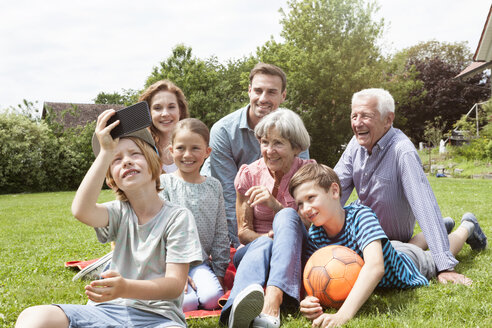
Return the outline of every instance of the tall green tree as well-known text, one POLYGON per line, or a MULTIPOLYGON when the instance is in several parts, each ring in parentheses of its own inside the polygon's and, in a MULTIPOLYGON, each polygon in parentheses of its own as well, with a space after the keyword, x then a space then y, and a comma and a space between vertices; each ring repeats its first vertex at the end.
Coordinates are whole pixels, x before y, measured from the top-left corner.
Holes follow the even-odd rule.
POLYGON ((350 127, 350 104, 352 94, 361 89, 380 85, 382 80, 381 54, 377 42, 381 35, 383 22, 375 20, 374 15, 377 9, 374 3, 360 0, 306 0, 302 1, 288 1, 288 10, 282 10, 281 23, 283 27, 281 35, 285 41, 280 43, 272 39, 259 49, 257 53, 260 60, 276 64, 285 69, 288 76, 287 101, 285 105, 298 112, 303 118, 312 140, 310 151, 311 157, 321 162, 334 165, 340 156, 343 144, 347 143, 352 135, 350 127))
POLYGON ((188 102, 191 116, 201 120, 210 127, 219 119, 230 112, 247 103, 247 94, 241 81, 242 73, 249 68, 246 59, 231 61, 224 65, 219 63, 216 57, 212 57, 206 60, 202 60, 197 58, 192 55, 192 49, 183 45, 177 45, 172 51, 172 55, 158 65, 153 71, 146 83, 146 87, 162 79, 167 79, 172 81, 183 90, 188 102))
POLYGON ((393 67, 397 72, 388 72, 388 89, 399 88, 398 83, 402 80, 406 80, 411 86, 395 96, 396 106, 396 117, 400 119, 395 122, 395 126, 402 129, 415 143, 423 139, 425 129, 427 121, 433 122, 436 117, 440 116, 444 131, 451 129, 454 123, 476 103, 486 100, 490 97, 489 79, 485 74, 479 74, 464 80, 454 79, 471 61, 472 54, 465 42, 450 43, 434 41, 420 43, 407 49, 402 50, 394 56, 393 67), (405 79, 410 76, 411 80, 405 79))

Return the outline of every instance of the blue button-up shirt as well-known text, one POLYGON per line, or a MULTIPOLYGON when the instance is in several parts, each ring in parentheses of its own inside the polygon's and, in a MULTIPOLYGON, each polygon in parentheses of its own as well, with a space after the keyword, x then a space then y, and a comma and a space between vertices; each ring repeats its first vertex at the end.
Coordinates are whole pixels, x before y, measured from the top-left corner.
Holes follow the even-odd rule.
POLYGON ((413 144, 403 132, 392 127, 376 144, 372 150, 372 154, 368 153, 365 147, 360 146, 354 135, 334 169, 339 176, 342 189, 341 201, 343 206, 355 187, 359 198, 357 202, 372 208, 376 214, 384 231, 391 240, 399 240, 407 243, 412 236, 417 220, 428 244, 438 271, 452 269, 458 262, 449 250, 449 241, 438 204, 425 174, 418 154, 413 144))
MULTIPOLYGON (((248 122, 248 111, 250 104, 222 118, 213 125, 210 132, 210 146, 212 150, 210 157, 206 160, 201 170, 201 175, 212 176, 216 178, 221 182, 223 189, 225 203, 225 207, 231 241, 235 246, 239 246, 239 240, 237 236, 236 201, 236 192, 234 186, 234 180, 239 169, 244 164, 250 164, 260 158, 261 154, 260 145, 254 134, 254 130, 249 127, 248 122)), ((309 159, 309 154, 307 150, 298 155, 300 158, 309 159)))

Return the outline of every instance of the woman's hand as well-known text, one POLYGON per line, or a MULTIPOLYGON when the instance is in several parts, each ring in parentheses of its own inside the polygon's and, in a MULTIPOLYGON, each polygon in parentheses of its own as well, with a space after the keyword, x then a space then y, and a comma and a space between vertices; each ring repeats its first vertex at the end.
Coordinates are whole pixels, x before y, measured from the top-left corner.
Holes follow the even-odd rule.
POLYGON ((281 203, 277 200, 265 186, 254 186, 246 191, 245 196, 250 198, 247 202, 249 206, 253 207, 259 204, 262 204, 267 206, 276 212, 280 211, 283 207, 281 203))

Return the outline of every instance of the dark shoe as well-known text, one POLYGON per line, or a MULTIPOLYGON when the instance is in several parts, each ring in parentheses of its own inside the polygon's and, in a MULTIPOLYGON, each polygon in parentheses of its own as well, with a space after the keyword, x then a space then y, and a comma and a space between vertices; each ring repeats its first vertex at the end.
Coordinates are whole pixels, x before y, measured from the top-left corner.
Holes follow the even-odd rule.
POLYGON ((248 328, 253 320, 260 314, 263 307, 264 299, 264 292, 262 287, 258 284, 252 284, 239 293, 234 300, 229 316, 228 327, 233 328, 248 328))
POLYGON ((455 221, 450 217, 444 217, 443 220, 447 233, 448 234, 450 234, 453 229, 455 225, 455 221))
POLYGON ((474 250, 483 250, 486 248, 487 244, 487 238, 481 228, 476 218, 472 213, 468 212, 463 215, 461 222, 465 221, 463 220, 469 221, 473 223, 475 227, 472 233, 468 238, 466 241, 471 247, 474 250))

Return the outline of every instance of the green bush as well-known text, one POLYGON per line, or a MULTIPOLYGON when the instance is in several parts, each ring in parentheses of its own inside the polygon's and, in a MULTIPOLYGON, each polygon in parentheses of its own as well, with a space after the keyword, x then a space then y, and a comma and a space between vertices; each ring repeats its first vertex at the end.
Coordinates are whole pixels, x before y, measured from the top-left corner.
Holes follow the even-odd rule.
POLYGON ((479 138, 473 139, 470 144, 457 147, 452 147, 452 152, 453 156, 462 156, 469 160, 492 160, 492 140, 485 136, 479 138))
POLYGON ((72 190, 76 189, 94 158, 91 149, 91 136, 94 130, 94 124, 89 124, 84 127, 80 127, 69 129, 55 133, 50 125, 43 121, 38 122, 22 114, 8 112, 0 114, 0 193, 12 193, 46 191, 72 190))

